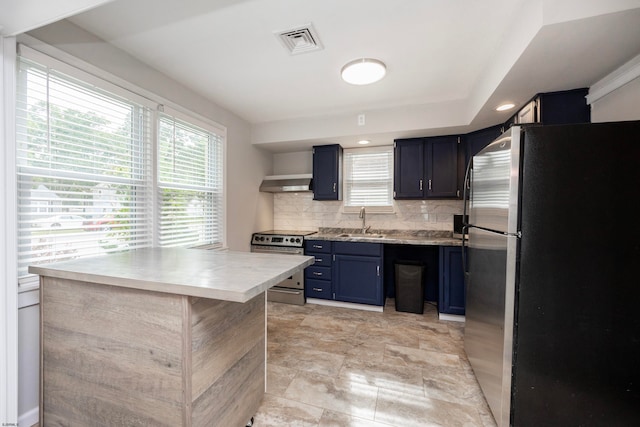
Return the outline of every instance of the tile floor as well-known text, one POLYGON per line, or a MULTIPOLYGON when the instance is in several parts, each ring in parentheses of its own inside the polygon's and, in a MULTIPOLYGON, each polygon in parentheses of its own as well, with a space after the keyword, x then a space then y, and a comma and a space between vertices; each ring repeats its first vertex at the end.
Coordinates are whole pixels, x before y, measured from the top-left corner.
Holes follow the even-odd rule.
POLYGON ((395 312, 393 300, 388 300, 383 313, 314 305, 297 306, 268 302, 268 335, 267 392, 254 421, 254 427, 281 426, 365 426, 369 427, 398 426, 464 426, 495 427, 495 423, 466 357, 463 346, 463 323, 439 321, 435 306, 426 303, 424 315, 395 312))

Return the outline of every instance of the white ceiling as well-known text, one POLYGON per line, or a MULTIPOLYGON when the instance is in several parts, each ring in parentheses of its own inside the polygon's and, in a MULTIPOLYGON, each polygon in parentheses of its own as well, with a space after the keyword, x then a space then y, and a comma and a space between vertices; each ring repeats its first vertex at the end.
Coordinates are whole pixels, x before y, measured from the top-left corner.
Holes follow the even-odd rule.
POLYGON ((481 69, 485 68, 505 31, 506 22, 516 11, 517 1, 489 0, 477 1, 373 0, 324 0, 310 1, 292 0, 198 1, 180 2, 161 0, 140 0, 133 3, 125 0, 115 2, 72 18, 74 23, 132 54, 144 62, 184 83, 253 123, 266 122, 354 110, 448 101, 467 97, 481 69), (359 57, 376 57, 388 65, 388 74, 382 83, 366 87, 349 86, 340 79, 340 69, 346 62, 359 57), (309 23, 313 24, 324 46, 324 50, 291 56, 272 33, 309 23))
POLYGON ((73 22, 252 123, 254 144, 279 152, 320 142, 338 142, 351 147, 359 137, 368 137, 376 143, 388 143, 396 137, 470 131, 506 120, 514 112, 496 113, 493 109, 499 102, 512 101, 521 106, 537 92, 587 87, 640 53, 640 1, 632 0, 352 0, 116 0, 70 18, 73 22), (358 57, 376 57, 387 64, 389 74, 381 81, 369 86, 353 86, 340 81, 340 67, 358 57), (286 52, 273 33, 312 22, 325 49, 293 56, 286 52), (366 126, 358 126, 356 116, 366 112, 366 126))

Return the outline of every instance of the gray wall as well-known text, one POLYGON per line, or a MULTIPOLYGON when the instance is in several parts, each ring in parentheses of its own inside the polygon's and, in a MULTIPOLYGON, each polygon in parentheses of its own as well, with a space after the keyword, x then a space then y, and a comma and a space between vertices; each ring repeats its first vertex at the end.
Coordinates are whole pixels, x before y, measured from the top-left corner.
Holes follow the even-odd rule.
POLYGON ((640 120, 640 78, 636 78, 628 83, 613 91, 594 102, 591 106, 591 116, 592 122, 624 121, 633 120, 640 120))

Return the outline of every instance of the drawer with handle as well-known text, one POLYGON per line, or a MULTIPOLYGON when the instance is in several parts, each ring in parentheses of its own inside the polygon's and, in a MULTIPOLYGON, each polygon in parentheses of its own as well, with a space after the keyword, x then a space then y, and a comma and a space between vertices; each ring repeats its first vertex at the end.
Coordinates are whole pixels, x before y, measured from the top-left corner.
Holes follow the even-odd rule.
POLYGON ((305 297, 309 298, 332 299, 331 288, 331 282, 320 280, 309 279, 305 281, 305 297))
POLYGON ((314 262, 313 266, 320 267, 331 267, 331 254, 323 253, 310 253, 307 255, 314 256, 314 262))
POLYGON ((310 266, 305 269, 305 279, 327 280, 331 280, 331 271, 332 271, 330 267, 325 267, 319 266, 315 265, 310 266))
POLYGON ((305 240, 305 253, 331 253, 332 247, 332 241, 316 240, 305 240))

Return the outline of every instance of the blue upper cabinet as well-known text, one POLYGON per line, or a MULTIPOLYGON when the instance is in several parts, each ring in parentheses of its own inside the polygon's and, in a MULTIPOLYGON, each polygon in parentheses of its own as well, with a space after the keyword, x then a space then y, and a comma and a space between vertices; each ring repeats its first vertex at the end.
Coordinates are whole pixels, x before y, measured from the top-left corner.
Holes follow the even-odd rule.
POLYGON ((331 145, 313 146, 313 184, 314 200, 342 200, 342 162, 343 150, 341 146, 337 144, 331 145))
POLYGON ((502 125, 498 125, 487 128, 464 135, 463 140, 465 147, 465 168, 471 158, 489 144, 499 137, 502 133, 503 129, 502 125))
POLYGON ((459 165, 459 138, 455 135, 438 137, 403 139, 396 140, 394 146, 394 199, 400 199, 453 198, 460 198, 459 165))
POLYGON ((459 137, 454 136, 425 138, 426 143, 425 148, 427 154, 425 167, 427 179, 425 189, 425 197, 430 198, 456 198, 460 197, 460 193, 458 185, 458 157, 459 137))
POLYGON ((394 198, 399 199, 419 199, 424 198, 424 168, 425 164, 424 147, 425 147, 424 138, 416 138, 412 139, 396 140, 394 146, 394 198))
POLYGON ((544 93, 539 95, 539 122, 545 125, 581 123, 587 123, 591 121, 590 108, 586 101, 586 97, 588 94, 588 89, 584 88, 558 92, 544 93))
POLYGON ((591 120, 590 108, 586 101, 586 97, 588 94, 588 88, 581 88, 563 91, 543 93, 538 94, 526 104, 503 125, 506 130, 511 126, 516 124, 539 123, 545 125, 589 123, 591 120))

